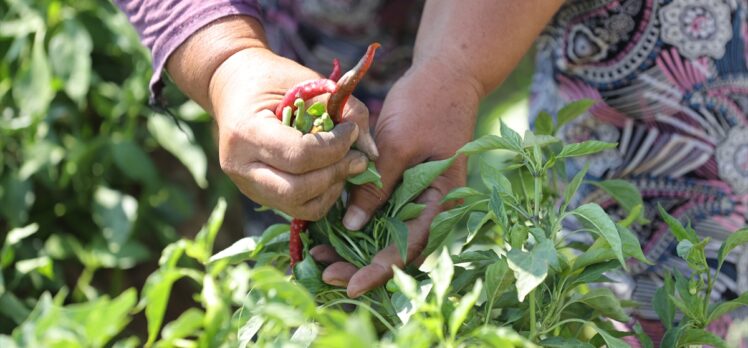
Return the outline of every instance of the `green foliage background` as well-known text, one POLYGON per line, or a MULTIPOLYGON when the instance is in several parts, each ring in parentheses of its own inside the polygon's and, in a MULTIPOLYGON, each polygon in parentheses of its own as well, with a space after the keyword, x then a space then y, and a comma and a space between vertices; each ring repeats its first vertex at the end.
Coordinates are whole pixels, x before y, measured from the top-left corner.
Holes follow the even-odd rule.
MULTIPOLYGON (((116 296, 131 285, 139 286, 153 269, 162 248, 183 234, 194 235, 220 196, 236 197, 234 188, 216 166, 211 119, 199 107, 171 89, 167 94, 178 120, 154 112, 147 106, 150 57, 125 17, 110 1, 100 0, 0 0, 0 9, 0 201, 0 241, 2 245, 0 281, 0 333, 8 333, 26 317, 39 301, 50 301, 42 293, 70 289, 66 302, 97 301, 103 295, 116 296)), ((526 99, 531 67, 527 60, 505 85, 485 103, 477 133, 484 134, 495 128, 499 112, 526 99)), ((223 237, 230 240, 242 231, 235 227, 233 236, 223 237)))

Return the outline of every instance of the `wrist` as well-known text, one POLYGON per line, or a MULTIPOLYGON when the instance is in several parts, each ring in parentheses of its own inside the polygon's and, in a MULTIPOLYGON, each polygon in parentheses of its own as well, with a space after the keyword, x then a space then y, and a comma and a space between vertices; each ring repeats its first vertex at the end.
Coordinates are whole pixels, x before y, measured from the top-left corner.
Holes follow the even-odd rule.
POLYGON ((199 104, 212 115, 213 111, 209 89, 213 78, 216 72, 223 63, 236 53, 245 50, 268 50, 265 41, 263 28, 259 21, 249 16, 229 16, 215 21, 194 33, 171 54, 166 63, 166 68, 175 84, 188 96, 199 104))

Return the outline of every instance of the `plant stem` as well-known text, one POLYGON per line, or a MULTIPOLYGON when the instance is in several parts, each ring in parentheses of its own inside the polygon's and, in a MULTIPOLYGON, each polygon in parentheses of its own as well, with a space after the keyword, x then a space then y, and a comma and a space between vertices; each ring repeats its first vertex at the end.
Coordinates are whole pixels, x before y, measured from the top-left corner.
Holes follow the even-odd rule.
POLYGON ((532 290, 529 294, 529 300, 530 322, 530 334, 529 338, 531 341, 535 339, 536 333, 536 320, 535 305, 536 307, 535 300, 535 290, 532 290))
POLYGON ((534 216, 539 219, 540 218, 539 213, 540 207, 542 182, 541 179, 542 179, 539 175, 535 175, 534 178, 534 216))

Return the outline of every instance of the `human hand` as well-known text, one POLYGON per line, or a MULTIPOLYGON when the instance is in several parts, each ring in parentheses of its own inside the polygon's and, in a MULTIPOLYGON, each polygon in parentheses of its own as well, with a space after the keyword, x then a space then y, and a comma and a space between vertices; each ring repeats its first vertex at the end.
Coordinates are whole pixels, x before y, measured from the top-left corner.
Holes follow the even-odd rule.
POLYGON ((320 75, 290 60, 278 56, 267 50, 253 49, 236 52, 218 68, 211 81, 209 95, 218 126, 219 140, 219 157, 222 168, 244 194, 258 203, 278 209, 303 220, 317 220, 322 217, 341 194, 347 177, 365 171, 369 159, 361 152, 350 149, 354 142, 371 157, 376 157, 377 153, 372 141, 361 142, 368 136, 368 111, 364 104, 354 98, 349 99, 343 113, 343 122, 331 131, 305 135, 293 128, 285 126, 277 119, 273 111, 286 90, 299 82, 320 78, 320 75))
MULTIPOLYGON (((469 80, 462 78, 455 71, 453 79, 441 80, 431 73, 432 69, 449 69, 448 67, 431 65, 413 68, 394 85, 386 98, 375 128, 375 139, 381 154, 376 164, 382 178, 383 188, 379 189, 372 185, 366 185, 355 188, 351 193, 351 198, 343 223, 349 230, 359 230, 386 201, 400 180, 404 171, 408 168, 425 161, 439 160, 451 157, 458 149, 472 138, 476 114, 481 93, 469 80)), ((310 250, 311 255, 320 263, 329 265, 323 272, 323 281, 334 286, 346 286, 349 297, 357 297, 372 289, 385 283, 392 275, 392 265, 402 268, 404 264, 395 246, 391 245, 378 253, 372 260, 371 264, 360 269, 342 260, 330 246, 322 245, 310 250)), ((427 243, 430 224, 434 217, 444 208, 440 204, 441 198, 453 188, 464 186, 466 179, 466 159, 461 157, 416 199, 427 206, 419 217, 406 223, 409 230, 407 260, 418 262, 427 243)))

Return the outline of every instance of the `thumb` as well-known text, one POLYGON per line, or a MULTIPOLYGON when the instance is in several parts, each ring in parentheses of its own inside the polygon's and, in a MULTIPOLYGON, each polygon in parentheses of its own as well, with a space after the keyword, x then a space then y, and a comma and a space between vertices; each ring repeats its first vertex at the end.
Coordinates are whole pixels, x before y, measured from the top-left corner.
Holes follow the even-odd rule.
POLYGON ((358 149, 363 152, 372 160, 376 160, 379 156, 379 152, 370 131, 369 113, 368 109, 363 102, 355 98, 350 98, 344 107, 342 118, 344 122, 352 122, 357 124, 360 131, 355 144, 358 149))
POLYGON ((390 152, 385 143, 379 158, 376 162, 376 166, 381 176, 383 186, 381 189, 372 184, 368 184, 360 186, 354 187, 351 194, 347 210, 342 222, 347 229, 354 231, 360 230, 369 220, 375 211, 385 203, 400 180, 403 173, 409 165, 409 161, 402 157, 402 151, 398 152, 396 148, 392 148, 390 152))

